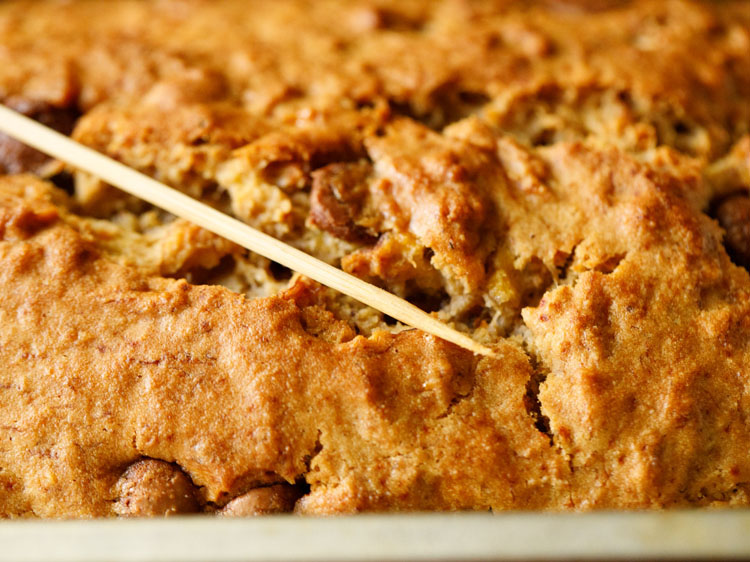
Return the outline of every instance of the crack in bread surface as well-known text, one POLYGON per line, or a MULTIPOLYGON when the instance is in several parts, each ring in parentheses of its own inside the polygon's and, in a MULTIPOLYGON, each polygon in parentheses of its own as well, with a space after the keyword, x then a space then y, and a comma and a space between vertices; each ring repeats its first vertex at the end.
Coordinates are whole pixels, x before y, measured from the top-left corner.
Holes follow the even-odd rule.
POLYGON ((0 334, 3 394, 0 513, 9 516, 91 516, 130 512, 119 499, 125 485, 139 514, 198 509, 238 514, 293 509, 303 514, 420 509, 584 509, 747 504, 747 463, 750 279, 744 265, 746 200, 750 186, 750 16, 747 3, 645 2, 586 3, 454 2, 213 2, 168 0, 150 3, 113 1, 105 11, 88 2, 5 2, 0 9, 0 99, 42 119, 62 115, 74 138, 334 265, 406 298, 497 351, 496 358, 481 359, 394 322, 380 313, 276 266, 204 230, 146 205, 83 173, 69 170, 2 140, 0 164, 7 172, 25 170, 61 184, 74 177, 69 195, 30 175, 0 177, 0 282, 4 288, 0 334), (164 481, 198 502, 143 504, 153 483, 164 481))

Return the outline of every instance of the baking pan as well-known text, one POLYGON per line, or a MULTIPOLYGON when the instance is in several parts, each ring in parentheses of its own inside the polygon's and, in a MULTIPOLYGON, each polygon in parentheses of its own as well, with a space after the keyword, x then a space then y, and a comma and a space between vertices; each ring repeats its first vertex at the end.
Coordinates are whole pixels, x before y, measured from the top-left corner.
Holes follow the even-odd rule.
POLYGON ((236 519, 211 518, 204 516, 149 520, 38 521, 8 521, 0 524, 0 559, 17 561, 196 561, 289 560, 294 561, 391 560, 476 560, 719 559, 750 559, 750 510, 694 510, 668 512, 564 514, 478 514, 368 515, 322 518, 283 516, 236 519))

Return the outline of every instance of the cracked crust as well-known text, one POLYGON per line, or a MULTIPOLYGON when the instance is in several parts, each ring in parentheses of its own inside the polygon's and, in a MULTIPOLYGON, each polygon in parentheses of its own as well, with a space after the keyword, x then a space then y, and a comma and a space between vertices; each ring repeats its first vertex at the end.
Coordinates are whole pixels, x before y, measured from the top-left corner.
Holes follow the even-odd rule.
MULTIPOLYGON (((0 176, 0 450, 1 516, 79 517, 194 512, 239 516, 283 512, 315 514, 389 510, 567 510, 748 505, 749 493, 750 276, 747 270, 750 174, 750 9, 743 2, 455 2, 268 3, 170 1, 149 3, 113 2, 105 14, 89 2, 4 2, 0 9, 0 92, 0 99, 23 105, 41 121, 62 115, 75 138, 335 265, 399 294, 497 350, 493 358, 480 358, 417 331, 404 329, 385 316, 76 172, 69 195, 31 175, 0 176), (54 24, 86 20, 88 32, 54 24)), ((8 170, 53 175, 17 147, 0 140, 0 164, 8 170)))
POLYGON ((317 306, 299 307, 304 297, 295 293, 250 301, 223 288, 148 277, 100 256, 96 246, 58 218, 47 188, 26 176, 2 182, 7 212, 3 215, 4 241, 0 243, 1 283, 10 290, 0 306, 4 327, 0 352, 6 365, 3 386, 3 477, 17 493, 2 496, 3 513, 57 516, 112 515, 111 490, 125 466, 143 456, 177 463, 200 489, 202 501, 220 504, 253 485, 306 478, 312 491, 298 502, 297 511, 318 513, 388 508, 396 491, 400 507, 420 509, 499 507, 520 497, 530 507, 540 507, 551 490, 540 472, 555 474, 555 461, 535 462, 551 453, 549 445, 526 421, 523 396, 528 370, 525 355, 509 343, 499 343, 497 358, 477 362, 471 355, 416 331, 353 338, 351 328, 317 306), (521 474, 539 474, 537 485, 528 486, 521 474), (468 469, 444 478, 454 462, 468 469), (314 322, 327 326, 323 335, 314 322))

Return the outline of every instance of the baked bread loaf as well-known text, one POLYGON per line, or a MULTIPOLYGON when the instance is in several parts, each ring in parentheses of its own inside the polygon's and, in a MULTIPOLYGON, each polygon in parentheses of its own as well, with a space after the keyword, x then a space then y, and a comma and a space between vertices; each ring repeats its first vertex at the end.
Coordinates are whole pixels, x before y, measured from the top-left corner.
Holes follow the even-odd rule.
POLYGON ((0 141, 0 464, 0 514, 7 517, 146 516, 206 512, 229 516, 285 512, 320 514, 391 510, 577 510, 749 505, 750 488, 750 3, 676 1, 413 2, 377 0, 264 2, 189 0, 92 2, 88 1, 0 3, 0 99, 6 104, 322 259, 402 296, 496 350, 493 357, 479 357, 393 320, 3 137, 0 141))

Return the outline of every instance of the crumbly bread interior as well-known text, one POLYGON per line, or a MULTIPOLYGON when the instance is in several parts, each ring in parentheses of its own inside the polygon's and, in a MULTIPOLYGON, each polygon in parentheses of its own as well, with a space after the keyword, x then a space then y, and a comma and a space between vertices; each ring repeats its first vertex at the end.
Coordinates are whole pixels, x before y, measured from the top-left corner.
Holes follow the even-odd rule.
POLYGON ((80 141, 334 265, 400 295, 497 351, 483 359, 413 329, 200 229, 0 135, 0 317, 0 515, 54 517, 153 516, 198 512, 242 516, 292 511, 309 514, 394 510, 570 510, 750 504, 750 113, 750 3, 738 1, 605 1, 266 2, 178 0, 97 2, 92 1, 0 3, 0 100, 80 141))

